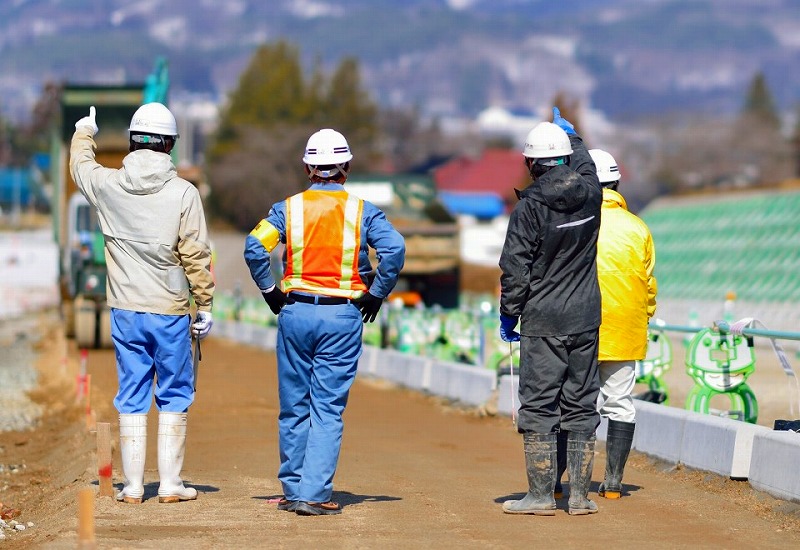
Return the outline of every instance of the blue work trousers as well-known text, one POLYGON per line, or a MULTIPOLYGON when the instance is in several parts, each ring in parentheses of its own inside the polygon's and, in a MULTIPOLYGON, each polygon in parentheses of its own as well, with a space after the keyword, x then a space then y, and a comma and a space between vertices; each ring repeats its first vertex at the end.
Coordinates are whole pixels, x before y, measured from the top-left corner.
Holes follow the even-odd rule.
POLYGON ((115 407, 121 414, 143 414, 149 411, 153 397, 153 387, 155 384, 155 398, 158 411, 185 413, 194 400, 194 376, 191 349, 190 315, 164 315, 111 308, 111 334, 115 349, 118 377, 118 392, 114 400, 115 407))
POLYGON ((332 498, 333 478, 337 467, 343 432, 342 415, 346 405, 350 388, 356 376, 358 360, 362 351, 362 315, 354 304, 318 305, 296 302, 285 305, 279 314, 277 344, 278 375, 280 410, 278 425, 279 429, 280 464, 278 476, 287 499, 309 502, 327 502, 332 498))

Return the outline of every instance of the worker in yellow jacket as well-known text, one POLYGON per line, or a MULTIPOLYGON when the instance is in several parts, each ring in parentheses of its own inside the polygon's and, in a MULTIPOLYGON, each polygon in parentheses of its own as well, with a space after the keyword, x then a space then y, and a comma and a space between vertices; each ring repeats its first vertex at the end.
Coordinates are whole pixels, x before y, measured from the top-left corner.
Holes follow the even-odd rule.
MULTIPOLYGON (((635 362, 646 356, 648 324, 656 309, 657 282, 654 276, 655 254, 652 236, 647 226, 640 218, 628 211, 626 201, 617 190, 620 180, 620 171, 614 157, 604 150, 593 149, 589 152, 595 164, 599 181, 603 187, 603 199, 597 249, 597 269, 602 301, 602 321, 599 334, 599 374, 601 386, 598 402, 599 414, 608 419, 606 447, 607 456, 605 477, 599 488, 599 495, 611 499, 620 498, 622 491, 622 476, 632 443, 635 425, 635 411, 632 394, 635 384, 635 362)), ((563 493, 560 480, 566 465, 566 432, 559 433, 559 463, 555 491, 557 499, 563 493)))

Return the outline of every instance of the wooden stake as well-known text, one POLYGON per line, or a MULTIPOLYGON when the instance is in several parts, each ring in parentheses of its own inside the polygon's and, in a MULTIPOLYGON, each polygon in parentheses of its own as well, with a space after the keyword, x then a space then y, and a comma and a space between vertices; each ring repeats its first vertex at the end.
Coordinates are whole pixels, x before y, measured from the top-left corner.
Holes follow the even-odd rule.
POLYGON ((97 425, 97 459, 99 483, 99 496, 113 497, 112 472, 112 457, 111 444, 110 423, 100 421, 97 425))
POLYGON ((95 494, 94 489, 90 488, 80 490, 79 495, 78 526, 78 545, 80 549, 86 550, 95 548, 94 504, 95 494))
POLYGON ((85 389, 86 387, 85 396, 86 402, 85 406, 86 420, 86 425, 88 430, 91 431, 95 429, 96 421, 95 414, 91 407, 91 374, 87 374, 85 380, 85 389))

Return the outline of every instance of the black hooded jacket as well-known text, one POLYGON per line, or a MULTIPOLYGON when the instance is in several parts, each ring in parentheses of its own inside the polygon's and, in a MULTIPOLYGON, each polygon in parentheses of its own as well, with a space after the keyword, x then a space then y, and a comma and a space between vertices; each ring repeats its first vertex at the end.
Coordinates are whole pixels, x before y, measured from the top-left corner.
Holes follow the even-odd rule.
POLYGON ((597 178, 594 164, 581 138, 574 135, 570 137, 573 150, 569 164, 554 167, 520 193, 520 199, 511 215, 499 264, 502 271, 500 309, 503 314, 521 318, 520 333, 526 336, 564 336, 596 329, 601 323, 601 297, 597 278, 596 255, 602 203, 602 187, 597 178))

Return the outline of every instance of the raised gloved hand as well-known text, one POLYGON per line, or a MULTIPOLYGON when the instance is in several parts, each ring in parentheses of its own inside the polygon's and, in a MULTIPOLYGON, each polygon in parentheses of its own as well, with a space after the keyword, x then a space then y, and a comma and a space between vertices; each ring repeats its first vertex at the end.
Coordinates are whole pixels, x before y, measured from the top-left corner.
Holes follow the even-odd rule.
POLYGON ((92 130, 92 137, 99 131, 96 121, 96 110, 94 106, 90 106, 89 115, 78 120, 75 124, 76 129, 83 127, 88 128, 92 130))
POLYGON ((520 334, 514 330, 518 322, 518 317, 505 315, 501 313, 500 316, 500 335, 502 340, 506 342, 515 342, 520 341, 520 334))
POLYGON ((285 304, 290 303, 290 301, 277 285, 275 285, 268 291, 262 290, 262 294, 265 300, 273 314, 278 315, 285 304))
POLYGON ((553 107, 553 123, 561 128, 569 135, 577 135, 573 124, 561 117, 560 110, 558 107, 553 107))
POLYGON ((213 320, 211 312, 199 311, 191 328, 193 336, 194 335, 201 340, 208 336, 213 325, 213 320))
POLYGON ((358 307, 362 314, 364 323, 370 322, 374 322, 384 300, 375 296, 368 292, 355 300, 355 305, 358 307))

